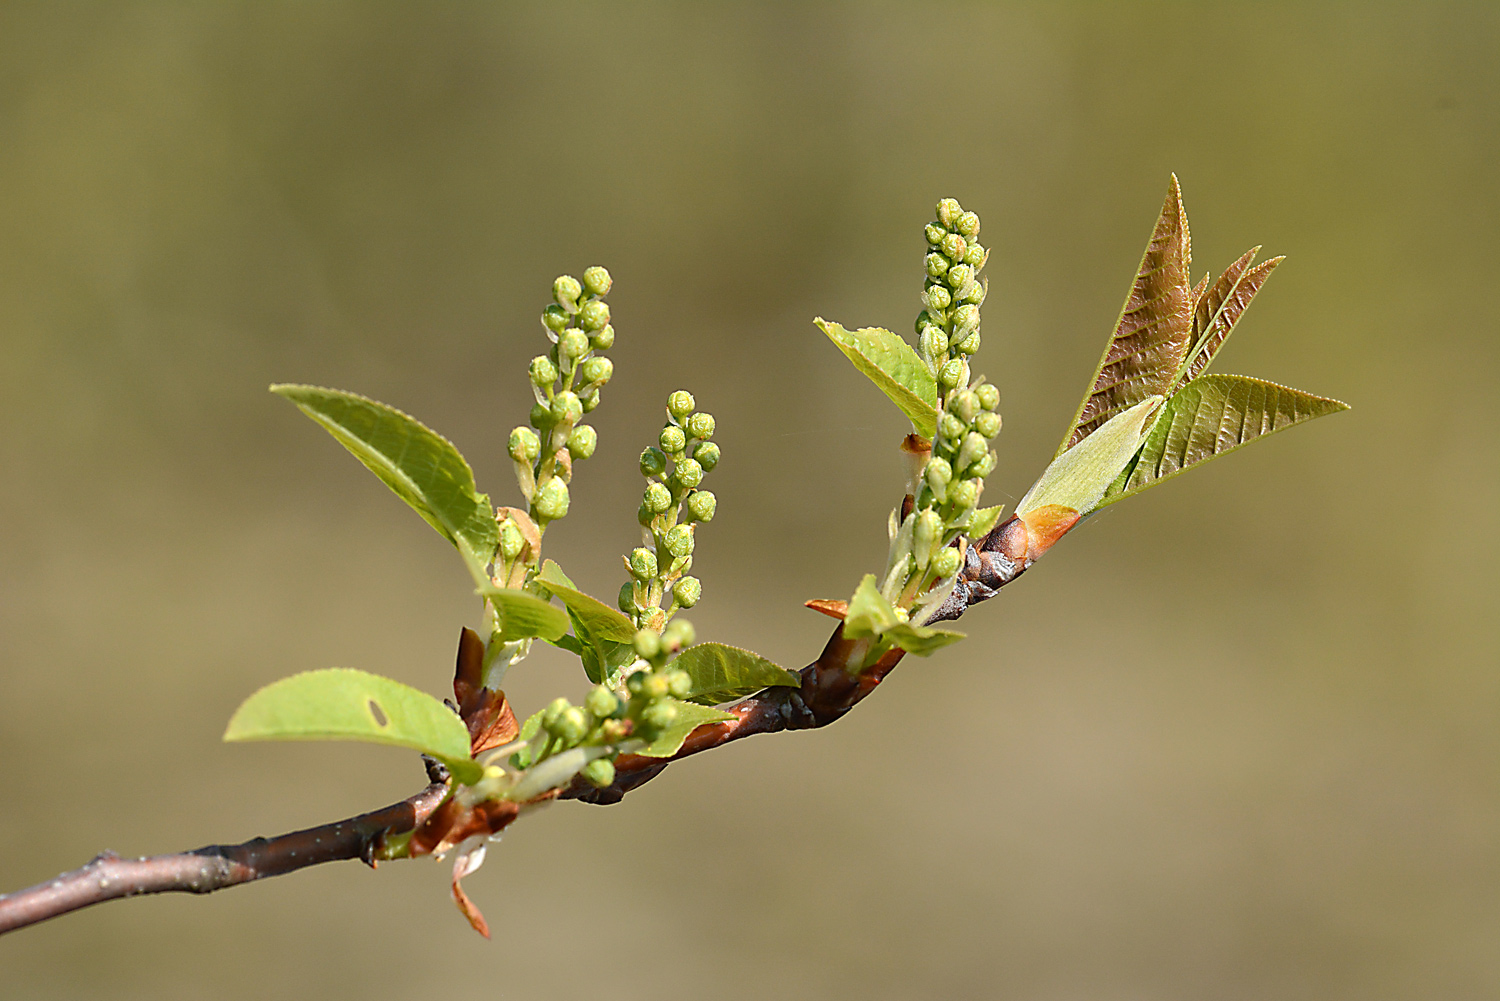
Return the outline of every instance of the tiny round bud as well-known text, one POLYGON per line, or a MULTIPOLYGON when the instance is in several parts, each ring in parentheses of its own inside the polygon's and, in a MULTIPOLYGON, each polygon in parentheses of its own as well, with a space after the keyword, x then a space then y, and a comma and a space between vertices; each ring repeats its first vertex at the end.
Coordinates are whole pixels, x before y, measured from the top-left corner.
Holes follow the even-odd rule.
POLYGON ((686 435, 682 428, 673 425, 669 425, 661 431, 659 438, 659 445, 664 452, 675 455, 680 453, 686 448, 686 435))
POLYGON ((694 451, 693 456, 706 472, 712 471, 718 463, 721 456, 720 448, 716 443, 701 443, 694 451))
POLYGON ((692 691, 692 679, 688 672, 679 669, 668 672, 666 676, 670 693, 674 698, 685 699, 692 691))
POLYGON ((612 286, 612 279, 609 273, 604 267, 594 266, 585 270, 583 277, 583 288, 591 294, 598 296, 604 296, 608 294, 612 286))
POLYGON ((971 211, 964 211, 955 219, 954 228, 966 238, 971 239, 977 236, 980 229, 980 220, 977 214, 971 211))
POLYGON ((589 413, 597 407, 600 400, 599 390, 595 389, 580 396, 583 411, 585 414, 589 413))
POLYGON ((934 555, 930 565, 932 570, 937 577, 944 578, 951 576, 957 572, 962 561, 958 550, 950 547, 946 547, 934 555))
POLYGON ((694 547, 694 533, 691 525, 679 524, 668 531, 665 540, 665 547, 672 556, 679 558, 692 554, 694 547))
POLYGON ((979 307, 971 303, 965 303, 954 310, 953 319, 955 328, 971 330, 977 329, 981 319, 979 307))
POLYGON ((565 697, 558 696, 543 710, 542 723, 545 728, 551 730, 561 716, 571 705, 565 697))
POLYGON ((952 228, 963 211, 959 202, 955 198, 942 198, 937 204, 936 211, 937 218, 946 227, 952 228))
POLYGON ((698 490, 691 493, 687 499, 687 509, 690 516, 694 521, 707 522, 712 520, 716 511, 716 497, 711 491, 698 490))
POLYGON ((636 653, 643 659, 649 660, 658 656, 661 651, 661 636, 653 629, 642 629, 637 631, 633 641, 636 653))
POLYGON ((676 619, 668 625, 663 635, 663 642, 670 648, 678 649, 693 645, 696 639, 696 631, 690 622, 684 619, 676 619))
POLYGON ((944 331, 938 326, 930 325, 923 330, 921 337, 921 347, 928 356, 935 358, 940 356, 948 348, 948 338, 944 331))
POLYGON ((615 778, 616 772, 614 764, 606 757, 600 757, 589 762, 579 771, 583 778, 597 788, 603 788, 612 784, 615 778))
POLYGON ((609 358, 598 356, 593 356, 583 361, 579 368, 579 374, 584 383, 607 383, 612 376, 613 364, 609 358))
POLYGON ((514 560, 521 552, 525 544, 525 540, 523 535, 513 522, 507 520, 499 527, 499 552, 506 561, 514 560))
POLYGON ((966 424, 972 422, 979 409, 979 402, 976 394, 970 390, 964 389, 953 393, 947 402, 947 410, 955 415, 966 424))
POLYGON ((651 673, 645 680, 642 686, 642 694, 651 699, 658 699, 666 697, 670 691, 670 683, 664 674, 651 673))
POLYGON ((668 413, 675 419, 679 421, 684 420, 695 408, 696 404, 692 395, 683 389, 672 393, 669 397, 667 403, 668 413))
POLYGON ((1000 399, 1000 392, 997 386, 991 383, 983 383, 974 390, 983 410, 993 411, 998 407, 1000 399))
POLYGON ((578 280, 568 275, 563 275, 556 279, 553 286, 553 295, 558 304, 565 308, 575 304, 577 298, 582 292, 582 287, 578 280))
POLYGON ((697 487, 704 477, 704 471, 701 465, 694 458, 684 458, 677 462, 673 475, 673 480, 682 487, 689 489, 697 487))
POLYGON ((632 696, 639 696, 643 694, 646 681, 651 675, 650 671, 642 670, 630 674, 626 679, 626 688, 628 693, 632 696))
POLYGON ((549 304, 542 313, 542 322, 547 329, 554 333, 559 333, 569 325, 569 317, 567 313, 561 306, 554 304, 549 304))
POLYGON ((989 475, 997 465, 997 459, 995 451, 990 451, 974 463, 967 472, 970 477, 981 479, 989 475))
POLYGON ((971 355, 977 352, 981 344, 981 336, 978 330, 974 328, 964 338, 953 345, 954 350, 963 355, 971 355))
POLYGON ((548 404, 538 403, 533 405, 529 413, 529 422, 531 426, 540 429, 550 428, 554 422, 548 404))
POLYGON ((639 468, 642 475, 648 477, 661 475, 666 470, 667 462, 665 454, 659 449, 654 446, 650 446, 641 453, 639 461, 639 468))
POLYGON ((635 592, 634 585, 629 582, 621 586, 617 599, 617 606, 623 613, 632 614, 638 611, 635 599, 635 592))
POLYGON ((567 515, 569 507, 569 494, 567 486, 561 479, 554 477, 541 486, 533 500, 533 505, 537 514, 546 520, 557 520, 567 515))
POLYGON ((637 516, 639 524, 643 527, 649 526, 656 514, 647 507, 644 502, 638 507, 637 516))
POLYGON ((553 417, 558 423, 575 423, 582 415, 582 404, 577 394, 570 391, 563 391, 556 394, 551 401, 550 409, 553 417))
POLYGON ((607 686, 598 685, 589 691, 584 704, 588 711, 598 718, 602 718, 610 716, 617 711, 619 704, 619 699, 607 686))
POLYGON ((509 453, 513 460, 520 462, 527 462, 535 460, 540 450, 540 442, 537 435, 529 428, 522 426, 518 426, 511 431, 508 442, 509 453))
POLYGON ((963 237, 956 233, 951 233, 943 240, 942 251, 951 261, 962 261, 967 250, 967 244, 963 237))
POLYGON ((569 327, 561 334, 558 343, 558 349, 561 356, 571 360, 579 359, 589 348, 589 341, 587 335, 577 327, 569 327))
POLYGON ((974 506, 978 499, 978 487, 975 481, 971 479, 965 479, 949 485, 947 501, 960 511, 974 506))
POLYGON ((939 456, 933 456, 928 462, 925 473, 927 481, 935 493, 942 494, 942 488, 953 479, 953 471, 949 462, 939 456))
POLYGON ((579 310, 578 318, 580 327, 589 332, 600 330, 610 322, 610 309, 608 304, 601 300, 595 299, 584 303, 579 310))
POLYGON ((964 365, 959 359, 955 358, 949 360, 939 372, 939 381, 944 388, 951 388, 958 385, 962 381, 964 373, 964 365))
POLYGON ((642 712, 641 716, 642 722, 651 728, 660 730, 671 726, 676 720, 679 711, 675 704, 667 702, 656 702, 646 707, 642 712))
POLYGON ((603 328, 589 335, 590 345, 597 350, 607 350, 612 347, 615 341, 615 332, 612 325, 605 325, 603 328))
POLYGON ((940 539, 944 528, 943 520, 937 512, 929 508, 918 514, 914 526, 914 537, 918 553, 924 554, 930 551, 934 543, 940 539))
POLYGON ((702 440, 710 439, 715 431, 716 423, 712 415, 706 412, 692 413, 686 420, 685 427, 689 435, 702 440))
POLYGON ((928 275, 934 277, 942 277, 949 269, 951 263, 943 253, 934 252, 928 254, 925 259, 926 270, 928 275))
POLYGON ((976 242, 970 241, 963 262, 974 268, 976 272, 982 268, 987 259, 988 250, 976 242))
POLYGON ((940 225, 935 223, 929 223, 924 230, 924 234, 927 241, 930 245, 936 246, 940 246, 945 237, 948 235, 947 230, 940 225))
POLYGON ((529 367, 529 378, 534 385, 544 388, 549 387, 557 380, 558 376, 557 368, 548 356, 537 356, 531 360, 529 367))
POLYGON ((939 419, 939 428, 943 438, 946 442, 956 446, 968 428, 956 415, 944 412, 939 419))
POLYGON ((955 290, 962 289, 973 277, 973 270, 966 264, 959 264, 949 269, 944 278, 949 287, 955 290))
POLYGON ((583 739, 587 732, 587 720, 582 709, 571 706, 560 714, 556 721, 555 731, 567 744, 574 744, 583 739))
POLYGON ((941 285, 932 285, 927 288, 925 295, 925 300, 929 310, 946 310, 951 304, 952 298, 948 289, 941 285))
POLYGON ((999 432, 1002 426, 1001 415, 992 411, 983 411, 975 416, 974 425, 977 432, 987 439, 994 438, 999 432))
POLYGON ((597 434, 593 426, 581 425, 573 429, 567 440, 566 447, 574 460, 586 460, 594 454, 597 443, 597 434))
POLYGON ((963 298, 963 302, 981 305, 984 301, 987 294, 987 289, 985 283, 976 281, 969 286, 969 291, 963 298))
POLYGON ((674 601, 683 608, 690 608, 697 604, 701 597, 702 590, 701 581, 697 578, 690 576, 684 576, 673 585, 672 592, 674 601))
POLYGON ((988 443, 987 438, 976 431, 971 431, 964 436, 957 459, 956 466, 960 469, 966 469, 986 454, 988 450, 988 443))
POLYGON ((658 563, 655 553, 645 547, 639 547, 633 550, 628 560, 629 572, 639 580, 644 581, 654 578, 658 571, 658 563))
POLYGON ((643 496, 643 504, 654 514, 660 514, 666 512, 672 505, 671 493, 666 486, 658 482, 653 482, 647 486, 643 496))

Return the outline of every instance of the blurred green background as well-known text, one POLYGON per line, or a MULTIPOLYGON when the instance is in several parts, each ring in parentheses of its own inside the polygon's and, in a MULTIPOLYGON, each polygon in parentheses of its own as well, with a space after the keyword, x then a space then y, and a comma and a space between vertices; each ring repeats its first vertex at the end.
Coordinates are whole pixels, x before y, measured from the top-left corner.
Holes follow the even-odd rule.
MULTIPOLYGON (((353 665, 443 692, 460 626, 477 620, 465 573, 438 537, 265 384, 292 379, 355 389, 409 410, 454 439, 499 502, 514 498, 503 441, 529 407, 523 364, 544 345, 537 317, 554 276, 603 262, 615 274, 616 376, 597 415, 602 448, 575 478, 572 516, 548 536, 548 550, 591 592, 613 595, 634 533, 635 456, 657 429, 665 394, 686 385, 720 421, 719 517, 701 536, 699 635, 745 645, 795 668, 815 656, 830 626, 800 602, 843 595, 884 556, 886 512, 899 493, 901 419, 810 324, 813 315, 907 331, 918 306, 922 227, 942 195, 982 214, 992 287, 978 367, 1003 387, 1006 428, 987 501, 1014 501, 1046 462, 1097 358, 1174 169, 1194 224, 1195 273, 1220 269, 1251 244, 1288 256, 1216 366, 1341 398, 1356 407, 1107 510, 1012 589, 962 620, 972 639, 928 661, 912 659, 861 709, 830 730, 757 739, 679 766, 614 809, 560 804, 516 826, 466 885, 496 930, 486 944, 454 912, 444 865, 328 866, 217 895, 114 902, 0 939, 6 998, 514 997, 716 998, 1472 998, 1500 996, 1500 689, 1496 603, 1495 289, 1500 127, 1500 10, 1491 5, 729 5, 7 4, 0 10, 0 890, 38 882, 107 848, 134 855, 273 834, 386 804, 422 785, 411 754, 357 745, 221 745, 228 714, 255 687, 300 669, 353 665)), ((583 687, 562 658, 540 654, 513 676, 519 709, 583 687)))

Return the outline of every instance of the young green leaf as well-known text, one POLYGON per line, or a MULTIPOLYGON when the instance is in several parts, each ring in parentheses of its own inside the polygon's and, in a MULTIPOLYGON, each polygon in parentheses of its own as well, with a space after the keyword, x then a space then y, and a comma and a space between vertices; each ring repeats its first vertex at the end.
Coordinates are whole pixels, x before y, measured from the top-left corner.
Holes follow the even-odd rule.
POLYGON ((554 561, 546 560, 535 580, 564 603, 577 622, 595 639, 623 643, 632 643, 636 630, 634 624, 619 611, 590 596, 578 591, 554 561))
POLYGON ((971 517, 968 525, 964 527, 963 534, 972 540, 976 541, 982 538, 990 532, 998 522, 1004 509, 1004 504, 976 510, 971 517))
POLYGON ((927 366, 905 340, 892 332, 881 328, 863 328, 852 331, 819 317, 814 322, 850 360, 860 372, 867 376, 912 422, 917 433, 931 439, 935 435, 937 418, 937 385, 927 366))
POLYGON ((403 412, 357 394, 303 385, 281 384, 271 386, 271 391, 289 400, 318 423, 459 550, 477 580, 484 579, 484 567, 491 559, 498 543, 498 528, 487 496, 477 492, 471 468, 453 444, 403 412))
POLYGON ((723 644, 710 642, 696 645, 685 650, 673 661, 672 666, 686 672, 692 680, 692 687, 684 700, 706 705, 728 702, 770 687, 779 686, 800 687, 799 676, 752 652, 723 644))
POLYGON ((1140 450, 1149 422, 1162 402, 1162 396, 1151 396, 1114 416, 1086 438, 1053 460, 1017 506, 1015 512, 1024 519, 1031 511, 1049 506, 1067 509, 1086 515, 1096 508, 1107 490, 1140 450))
POLYGON ((1188 383, 1173 396, 1147 435, 1137 460, 1119 475, 1098 506, 1102 507, 1139 492, 1185 470, 1236 449, 1252 441, 1315 418, 1347 409, 1347 404, 1253 378, 1231 375, 1204 375, 1188 383))
POLYGON ((1096 431, 1112 418, 1152 396, 1166 395, 1190 346, 1193 306, 1190 285, 1190 243, 1187 219, 1177 179, 1173 174, 1167 198, 1112 335, 1069 430, 1057 452, 1058 457, 1096 431))
POLYGON ((867 573, 849 601, 844 620, 844 636, 851 639, 881 635, 886 629, 900 621, 891 603, 881 594, 874 575, 867 573))
POLYGON ((937 627, 915 626, 908 623, 897 623, 884 631, 881 635, 882 640, 886 640, 908 652, 920 656, 927 656, 936 650, 965 638, 966 634, 937 627))
POLYGON ((528 745, 510 756, 510 762, 513 767, 520 769, 529 768, 536 757, 538 748, 535 739, 541 730, 541 724, 545 709, 535 711, 523 724, 516 739, 528 745))
POLYGON ((1238 321, 1270 274, 1284 258, 1278 256, 1249 269, 1250 262, 1259 248, 1254 248, 1239 259, 1205 292, 1195 305, 1192 342, 1193 346, 1179 381, 1183 383, 1196 378, 1211 363, 1238 321))
POLYGON ((437 698, 390 679, 353 669, 335 668, 301 673, 270 684, 251 695, 233 714, 223 737, 227 741, 272 740, 356 740, 400 746, 423 752, 443 762, 460 781, 471 782, 480 778, 479 766, 469 756, 470 736, 464 722, 437 698))
POLYGON ((535 636, 554 642, 568 631, 569 619, 565 611, 527 592, 484 585, 478 592, 493 603, 499 613, 501 621, 500 640, 506 642, 535 636))
POLYGON ((664 700, 676 706, 677 710, 676 720, 645 748, 634 752, 640 755, 654 757, 670 757, 679 751, 689 734, 702 724, 735 719, 734 714, 704 706, 669 698, 664 700))

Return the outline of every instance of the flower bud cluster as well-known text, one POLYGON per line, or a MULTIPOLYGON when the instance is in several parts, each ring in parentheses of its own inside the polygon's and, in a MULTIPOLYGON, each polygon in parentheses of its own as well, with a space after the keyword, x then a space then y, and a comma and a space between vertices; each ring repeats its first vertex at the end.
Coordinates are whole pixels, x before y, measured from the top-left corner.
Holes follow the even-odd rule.
POLYGON ((587 268, 582 281, 565 274, 553 283, 553 303, 544 308, 541 319, 551 346, 549 353, 533 358, 527 370, 536 402, 530 413, 530 427, 517 427, 511 432, 508 444, 520 487, 530 506, 530 512, 540 529, 569 512, 569 487, 573 462, 591 457, 597 445, 597 433, 580 419, 598 405, 601 389, 612 377, 612 362, 601 354, 615 343, 606 297, 613 282, 604 267, 587 268))
POLYGON ((979 278, 989 253, 978 241, 980 221, 975 213, 963 210, 957 200, 947 197, 937 203, 936 220, 924 227, 928 251, 925 258, 926 280, 916 324, 920 354, 939 383, 940 391, 945 393, 969 381, 968 360, 980 347, 980 309, 987 292, 987 280, 979 278))
POLYGON ((542 711, 538 731, 531 739, 531 749, 524 756, 524 766, 531 767, 552 756, 579 747, 598 749, 581 771, 582 775, 596 786, 605 786, 613 782, 615 775, 613 760, 618 753, 614 747, 637 732, 637 725, 631 717, 627 702, 604 685, 596 685, 585 698, 582 705, 574 705, 564 697, 557 698, 542 711))
POLYGON ((619 607, 640 628, 661 632, 677 610, 694 606, 701 596, 701 581, 686 574, 691 569, 697 523, 710 522, 716 511, 716 497, 700 485, 721 459, 719 446, 710 440, 716 428, 713 416, 697 410, 694 398, 687 391, 672 392, 667 402, 668 419, 655 444, 641 452, 639 469, 647 481, 637 518, 643 529, 643 545, 624 558, 631 580, 620 589, 619 607))

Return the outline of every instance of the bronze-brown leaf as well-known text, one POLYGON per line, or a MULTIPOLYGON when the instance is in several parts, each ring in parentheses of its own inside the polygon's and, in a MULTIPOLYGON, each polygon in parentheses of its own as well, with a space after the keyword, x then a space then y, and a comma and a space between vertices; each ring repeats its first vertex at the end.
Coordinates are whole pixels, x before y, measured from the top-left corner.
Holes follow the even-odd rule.
POLYGON ((1198 302, 1194 310, 1193 337, 1194 352, 1180 380, 1184 384, 1201 374, 1218 352, 1241 316, 1271 273, 1284 258, 1277 257, 1250 268, 1250 264, 1259 248, 1253 248, 1228 268, 1198 302))

